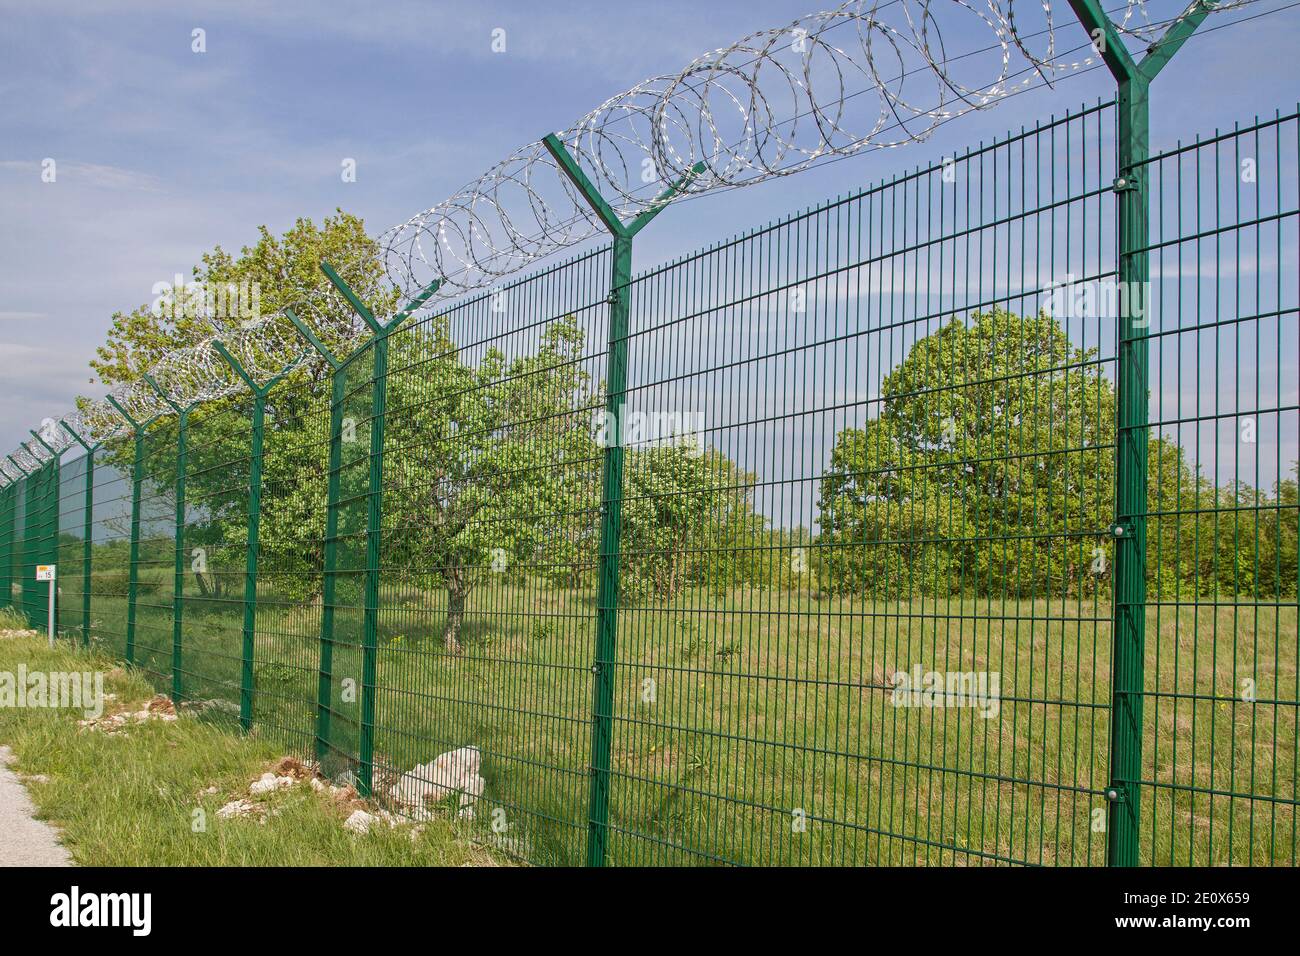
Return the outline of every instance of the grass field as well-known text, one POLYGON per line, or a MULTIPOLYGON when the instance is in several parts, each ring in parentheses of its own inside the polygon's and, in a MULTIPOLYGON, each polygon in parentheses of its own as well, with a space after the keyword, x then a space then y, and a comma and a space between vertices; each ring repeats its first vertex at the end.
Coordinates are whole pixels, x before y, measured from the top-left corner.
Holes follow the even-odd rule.
MULTIPOLYGON (((256 816, 222 820, 216 812, 224 803, 245 796, 248 787, 282 751, 272 740, 239 738, 226 729, 186 717, 171 723, 151 721, 114 735, 77 729, 82 711, 0 707, 0 740, 13 748, 40 816, 56 825, 76 863, 95 866, 352 865, 395 866, 491 864, 492 856, 468 840, 453 821, 431 821, 413 836, 411 828, 378 826, 362 837, 342 828, 346 812, 304 785, 263 798, 269 813, 264 824, 256 816), (205 828, 195 831, 196 812, 203 812, 205 828)), ((112 658, 63 646, 50 651, 42 638, 0 638, 0 672, 14 672, 21 662, 31 671, 106 671, 105 690, 134 709, 155 692, 146 679, 114 667, 112 658)))
MULTIPOLYGON (((736 591, 723 595, 688 591, 670 606, 626 607, 621 611, 612 754, 610 862, 649 864, 1103 864, 1110 701, 1110 608, 1102 603, 960 600, 872 603, 783 591, 736 591), (893 673, 924 670, 998 672, 1001 702, 994 717, 971 707, 905 707, 892 703, 893 673)), ((458 746, 479 746, 487 787, 472 825, 476 838, 535 863, 579 864, 587 842, 594 596, 524 581, 472 593, 462 655, 443 653, 441 594, 413 586, 384 588, 375 697, 376 790, 380 797, 397 774, 458 746)), ((1152 864, 1296 863, 1297 635, 1295 607, 1153 605, 1148 612, 1141 833, 1142 859, 1152 864)), ((263 597, 256 642, 255 734, 307 756, 314 749, 320 608, 280 605, 263 597)), ((183 639, 183 697, 226 702, 205 712, 214 720, 229 721, 238 697, 242 608, 238 601, 187 601, 183 639)), ((327 772, 354 771, 359 750, 361 682, 360 611, 342 608, 337 613, 327 772)), ((171 606, 154 595, 140 602, 136 661, 161 689, 171 686, 171 606)), ((122 654, 126 604, 121 598, 94 597, 95 640, 116 657, 122 654)))

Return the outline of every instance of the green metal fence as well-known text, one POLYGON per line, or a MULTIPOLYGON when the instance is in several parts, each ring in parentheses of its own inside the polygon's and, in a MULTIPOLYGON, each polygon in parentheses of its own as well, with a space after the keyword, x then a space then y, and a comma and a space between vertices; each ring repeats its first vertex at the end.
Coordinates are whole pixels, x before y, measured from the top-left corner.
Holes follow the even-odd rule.
POLYGON ((132 530, 132 446, 128 441, 125 448, 116 443, 96 447, 84 456, 93 466, 90 470, 92 484, 89 491, 91 519, 88 537, 91 543, 88 572, 89 614, 86 638, 91 646, 122 659, 127 655, 127 613, 130 578, 132 530))
POLYGON ((22 583, 20 608, 34 628, 46 630, 49 619, 48 585, 35 583, 36 566, 56 563, 59 504, 58 499, 60 464, 59 458, 42 448, 40 438, 33 433, 34 440, 24 445, 29 454, 22 483, 21 534, 16 536, 16 550, 18 577, 22 583))
POLYGON ((88 508, 93 508, 92 488, 88 484, 90 459, 86 455, 62 462, 59 469, 56 507, 57 531, 54 560, 58 570, 56 613, 57 632, 73 634, 84 644, 88 636, 87 614, 89 593, 83 574, 87 565, 86 530, 88 508))
POLYGON ((1297 621, 1296 471, 1298 379, 1297 290, 1297 158, 1300 127, 1292 116, 1234 127, 1152 158, 1142 170, 1151 195, 1151 233, 1145 248, 1158 305, 1153 321, 1133 335, 1149 353, 1149 396, 1141 429, 1149 438, 1143 515, 1147 520, 1144 681, 1135 687, 1145 719, 1135 777, 1143 797, 1136 841, 1142 858, 1157 862, 1296 862, 1297 621))
POLYGON ((19 481, 13 481, 0 490, 0 608, 19 603, 15 599, 15 589, 21 587, 15 575, 14 563, 16 535, 17 501, 22 489, 19 481))
POLYGON ((649 221, 621 224, 554 142, 547 143, 612 235, 609 244, 436 312, 380 309, 330 269, 342 305, 372 332, 364 347, 337 357, 294 315, 305 347, 320 357, 238 397, 170 414, 66 460, 48 454, 0 493, 0 596, 44 627, 44 593, 32 580, 35 563, 60 564, 59 631, 128 660, 185 708, 272 738, 401 814, 451 813, 473 837, 529 862, 555 864, 1295 864, 1296 856, 1298 309, 1300 305, 1300 124, 1294 111, 1147 156, 1131 96, 1123 95, 938 161, 637 274, 631 268, 632 236, 649 221))

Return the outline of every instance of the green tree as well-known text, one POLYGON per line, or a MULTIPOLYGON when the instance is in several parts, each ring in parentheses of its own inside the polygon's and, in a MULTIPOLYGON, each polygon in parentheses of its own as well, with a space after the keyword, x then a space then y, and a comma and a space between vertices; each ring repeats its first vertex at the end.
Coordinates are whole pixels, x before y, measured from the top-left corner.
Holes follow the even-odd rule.
POLYGON ((701 451, 689 444, 668 443, 626 451, 621 536, 620 590, 630 595, 669 598, 690 586, 709 586, 718 591, 736 578, 737 563, 756 542, 764 524, 752 511, 752 493, 755 477, 743 471, 714 448, 701 451))
POLYGON ((941 480, 941 473, 952 465, 925 449, 918 449, 904 440, 892 416, 869 421, 865 428, 844 430, 832 450, 830 467, 821 487, 820 571, 832 591, 867 592, 881 599, 904 598, 913 594, 952 594, 971 584, 978 544, 966 507, 950 485, 941 480))
MULTIPOLYGON (((384 287, 382 261, 378 245, 366 233, 362 219, 339 210, 319 226, 303 217, 278 238, 265 225, 258 227, 258 240, 235 256, 218 246, 202 256, 183 294, 175 290, 155 294, 155 301, 113 315, 106 341, 90 364, 105 387, 135 383, 169 353, 195 344, 214 333, 237 328, 251 319, 279 316, 285 307, 292 307, 308 320, 324 344, 337 351, 346 351, 349 330, 356 322, 353 313, 339 300, 319 268, 322 261, 333 264, 376 315, 387 316, 398 306, 396 292, 384 287), (234 307, 227 289, 247 290, 234 307)), ((285 365, 297 351, 296 345, 277 358, 285 365)))
MULTIPOLYGON (((837 436, 820 497, 820 569, 831 589, 883 598, 963 593, 1014 598, 1048 595, 1085 598, 1110 588, 1113 542, 1106 533, 1114 508, 1115 395, 1094 350, 1074 347, 1059 324, 1044 314, 1025 318, 997 309, 952 322, 918 342, 883 383, 880 415, 837 436)), ((1148 591, 1154 597, 1225 595, 1279 597, 1295 594, 1295 480, 1278 481, 1271 497, 1238 481, 1218 488, 1188 463, 1184 449, 1171 438, 1152 433, 1148 439, 1148 591)))
POLYGON ((1297 494, 1300 465, 1293 464, 1292 477, 1276 482, 1270 506, 1260 510, 1258 521, 1262 556, 1258 571, 1258 596, 1263 599, 1295 598, 1300 577, 1297 527, 1300 516, 1300 505, 1297 494))
MULTIPOLYGON (((384 286, 380 250, 358 217, 339 211, 319 224, 301 218, 279 238, 262 225, 256 242, 233 255, 219 246, 203 255, 184 294, 172 293, 170 302, 143 304, 130 312, 114 314, 106 342, 90 365, 107 387, 137 382, 165 356, 212 335, 233 333, 251 318, 283 323, 280 350, 259 357, 262 365, 278 368, 289 364, 306 346, 280 314, 291 306, 335 354, 346 354, 356 318, 319 269, 322 262, 333 263, 375 314, 385 319, 398 307, 396 292, 384 286), (238 302, 203 292, 233 288, 241 290, 238 302)), ((276 504, 262 513, 262 567, 275 569, 275 588, 289 599, 301 600, 318 591, 325 522, 329 368, 313 363, 273 389, 266 405, 264 483, 276 504)), ((245 543, 251 399, 242 388, 230 397, 198 405, 191 413, 186 495, 192 503, 186 545, 208 550, 210 576, 194 575, 201 593, 219 587, 223 575, 242 570, 245 543)), ((165 415, 150 430, 150 448, 175 448, 178 427, 176 415, 165 415)), ((105 462, 125 475, 130 473, 133 452, 130 440, 118 440, 105 462)), ((175 482, 174 460, 162 459, 149 469, 154 492, 175 482)))
POLYGON ((827 571, 836 590, 867 589, 879 595, 946 594, 968 591, 1016 597, 1078 589, 1084 576, 1093 573, 1094 541, 1078 537, 1105 527, 1112 500, 1107 478, 1114 393, 1097 366, 1095 350, 1074 348, 1061 327, 1047 315, 1022 316, 996 309, 953 321, 918 342, 882 384, 882 413, 862 429, 849 429, 838 436, 822 491, 821 509, 827 571))
POLYGON ((468 595, 491 574, 504 574, 521 563, 548 562, 546 546, 563 539, 574 522, 590 521, 589 497, 570 500, 581 476, 590 476, 594 455, 591 382, 582 364, 584 335, 571 315, 548 326, 534 354, 510 358, 493 346, 471 360, 453 342, 443 317, 393 336, 387 428, 385 563, 433 576, 446 592, 447 610, 442 640, 449 650, 458 650, 468 595))

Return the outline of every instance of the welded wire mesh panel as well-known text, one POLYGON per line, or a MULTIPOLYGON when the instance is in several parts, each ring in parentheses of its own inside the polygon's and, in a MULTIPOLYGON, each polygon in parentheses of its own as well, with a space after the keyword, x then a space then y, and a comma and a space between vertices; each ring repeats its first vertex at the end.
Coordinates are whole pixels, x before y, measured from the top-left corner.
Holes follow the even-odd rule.
POLYGON ((85 573, 85 551, 86 477, 89 461, 86 455, 69 460, 64 458, 59 469, 57 562, 57 632, 79 643, 82 639, 84 600, 88 584, 85 573))
POLYGON ((284 742, 295 754, 306 759, 314 754, 320 652, 323 556, 325 535, 330 425, 330 383, 326 368, 310 379, 298 378, 275 387, 268 398, 263 453, 261 536, 257 574, 257 620, 254 650, 253 722, 259 733, 284 742))
POLYGON ((242 663, 251 402, 242 395, 221 403, 201 406, 190 414, 187 425, 185 519, 183 533, 182 697, 196 709, 215 720, 239 716, 242 663))
POLYGON ((24 477, 16 484, 12 506, 12 539, 10 571, 12 606, 22 613, 26 614, 26 604, 29 592, 35 587, 35 582, 27 582, 24 577, 27 566, 27 538, 28 532, 27 509, 27 486, 30 479, 24 477))
POLYGON ((445 810, 467 821, 476 837, 534 863, 581 864, 587 839, 595 579, 602 451, 596 441, 605 369, 610 253, 601 249, 475 298, 392 336, 387 380, 383 544, 377 647, 376 796, 412 817, 445 810))
POLYGON ((144 437, 140 473, 141 478, 140 511, 134 639, 134 664, 146 673, 160 691, 169 692, 172 685, 174 636, 173 630, 178 423, 174 416, 149 428, 144 437))
POLYGON ((1102 280, 1114 271, 1113 114, 1103 104, 779 222, 642 275, 633 286, 623 523, 611 857, 621 863, 1102 863, 1105 837, 1093 828, 1107 774, 1110 622, 1106 533, 1112 502, 1114 317, 1047 313, 1044 292, 1057 280, 1102 280))
POLYGON ((1144 337, 1150 350, 1148 553, 1141 839, 1144 863, 1191 865, 1296 863, 1297 774, 1297 451, 1300 338, 1297 334, 1300 167, 1297 162, 1298 117, 1292 113, 1177 147, 1152 159, 1146 170, 1151 198, 1152 319, 1144 337))
MULTIPOLYGON (((1103 103, 942 160, 610 285, 623 244, 581 255, 372 339, 340 365, 296 363, 263 400, 229 382, 190 411, 184 449, 185 504, 179 517, 180 418, 166 413, 133 437, 64 463, 26 445, 0 498, 0 598, 44 628, 47 588, 34 580, 36 564, 59 564, 58 628, 109 649, 213 717, 241 720, 401 815, 454 817, 467 835, 529 862, 553 864, 1101 864, 1107 859, 1109 783, 1127 800, 1128 772, 1110 766, 1112 699, 1141 698, 1140 762, 1140 862, 1157 864, 1296 863, 1297 727, 1297 449, 1300 433, 1300 117, 1293 113, 1178 146, 1117 179, 1114 107, 1103 103), (1118 209, 1148 196, 1150 284, 1126 289, 1117 279, 1118 209), (1146 543, 1146 607, 1133 574, 1114 601, 1116 539, 1146 543), (1118 609, 1127 626, 1120 644, 1143 680, 1113 688, 1111 626, 1118 609), (1144 497, 1145 512, 1116 515, 1116 503, 1144 497), (1119 402, 1117 366, 1138 384, 1119 402), (253 514, 262 530, 251 577, 253 514)), ((214 352, 171 355, 171 371, 204 376, 214 352)))
MULTIPOLYGON (((47 462, 30 475, 25 484, 25 511, 22 578, 23 582, 23 609, 32 627, 45 631, 49 618, 49 585, 35 580, 37 566, 55 563, 57 555, 59 465, 56 459, 47 462)), ((56 590, 56 617, 57 621, 57 594, 56 590)))
POLYGON ((19 568, 19 578, 22 583, 22 609, 31 627, 44 626, 44 611, 39 591, 45 591, 44 585, 38 588, 34 579, 35 567, 41 560, 40 551, 42 532, 42 516, 41 501, 44 491, 44 474, 42 469, 28 475, 24 483, 24 496, 23 533, 21 541, 21 558, 19 568))
POLYGON ((16 605, 13 574, 15 542, 15 531, 14 524, 16 500, 20 492, 20 481, 14 481, 0 490, 0 608, 8 608, 16 605))
POLYGON ((127 609, 130 563, 132 492, 131 470, 135 443, 129 438, 117 438, 93 452, 95 459, 91 535, 90 609, 90 638, 93 645, 122 659, 126 653, 127 609))
POLYGON ((372 344, 354 354, 337 374, 342 380, 337 396, 341 406, 338 418, 339 467, 322 476, 323 482, 335 481, 337 488, 334 504, 334 535, 323 535, 324 548, 332 549, 323 583, 322 614, 329 617, 328 633, 322 624, 321 669, 325 686, 325 718, 320 745, 322 770, 331 777, 359 780, 361 752, 365 630, 365 593, 367 562, 367 520, 370 501, 371 433, 374 423, 372 408, 375 351, 372 344))

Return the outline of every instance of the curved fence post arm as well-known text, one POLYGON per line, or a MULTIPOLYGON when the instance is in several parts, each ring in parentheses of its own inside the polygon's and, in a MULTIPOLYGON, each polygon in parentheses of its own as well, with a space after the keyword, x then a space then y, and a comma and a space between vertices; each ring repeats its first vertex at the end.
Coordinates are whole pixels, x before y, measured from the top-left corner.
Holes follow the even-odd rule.
MULTIPOLYGON (((367 506, 362 655, 361 712, 357 789, 364 797, 372 794, 377 674, 379 579, 381 567, 385 428, 389 336, 426 303, 442 284, 436 279, 414 297, 388 323, 381 323, 360 297, 328 263, 321 262, 320 269, 371 331, 371 338, 358 349, 372 349, 370 438, 367 506)), ((331 582, 329 596, 332 601, 337 553, 334 539, 337 535, 338 481, 332 420, 330 481, 326 539, 326 581, 331 582)), ((321 685, 326 694, 319 712, 328 713, 328 682, 325 677, 327 646, 332 644, 333 614, 329 614, 330 635, 326 636, 326 618, 323 612, 321 685)), ((335 381, 345 381, 346 373, 342 366, 335 368, 335 381)), ((327 734, 318 734, 318 745, 329 743, 327 734)), ((334 395, 341 408, 342 394, 337 390, 334 395)))
POLYGON ((94 501, 95 453, 101 443, 90 444, 62 418, 58 423, 85 449, 86 471, 84 480, 83 523, 82 586, 82 620, 81 627, 83 648, 89 648, 90 638, 91 591, 93 550, 93 515, 94 501))
POLYGON ((1145 656, 1148 482, 1149 292, 1149 198, 1146 166, 1149 156, 1149 83, 1213 8, 1202 0, 1193 0, 1182 18, 1157 41, 1140 64, 1132 59, 1118 31, 1097 0, 1070 0, 1071 5, 1118 84, 1118 126, 1115 191, 1117 197, 1118 285, 1129 294, 1121 295, 1116 336, 1116 494, 1111 532, 1115 540, 1111 686, 1110 781, 1103 794, 1108 804, 1107 860, 1110 865, 1133 866, 1139 863, 1139 828, 1142 769, 1143 699, 1145 688, 1145 656))
POLYGON ((260 551, 260 530, 265 404, 267 394, 280 376, 263 387, 258 385, 241 364, 219 340, 213 340, 212 346, 250 390, 254 401, 251 425, 245 575, 241 653, 240 705, 240 727, 246 733, 252 727, 257 607, 257 580, 260 551))
POLYGON ((587 865, 604 866, 607 851, 617 639, 624 455, 621 423, 627 386, 628 342, 631 291, 633 238, 705 167, 700 163, 660 195, 653 204, 628 225, 624 224, 553 132, 541 140, 560 167, 612 235, 612 271, 609 290, 605 425, 606 441, 603 460, 596 633, 596 641, 591 669, 594 674, 588 819, 587 865))
POLYGON ((152 421, 142 423, 136 420, 114 396, 108 395, 106 399, 132 428, 134 447, 132 473, 132 498, 128 568, 128 595, 125 657, 128 665, 134 665, 140 555, 141 509, 141 495, 143 476, 143 444, 145 430, 152 421))

